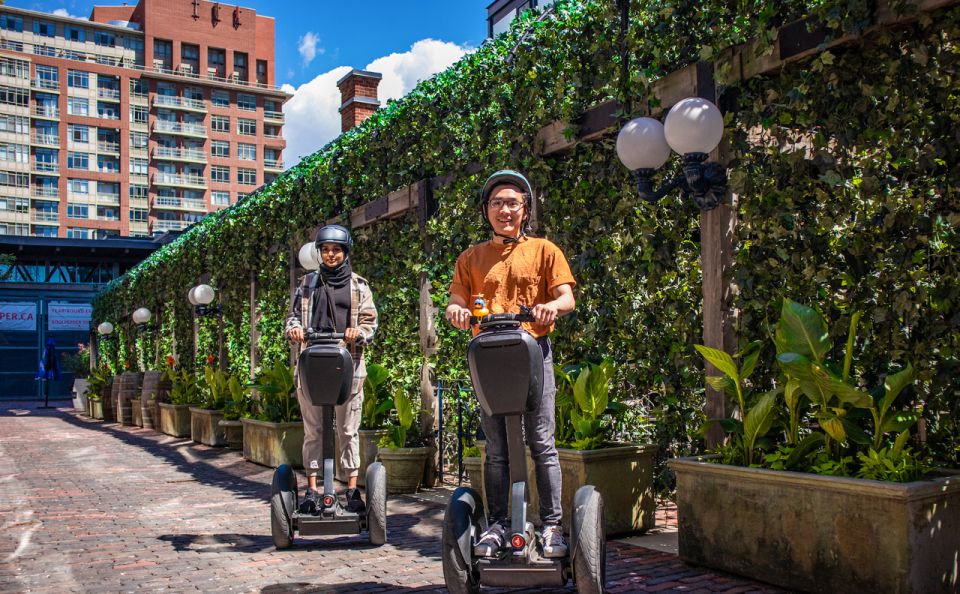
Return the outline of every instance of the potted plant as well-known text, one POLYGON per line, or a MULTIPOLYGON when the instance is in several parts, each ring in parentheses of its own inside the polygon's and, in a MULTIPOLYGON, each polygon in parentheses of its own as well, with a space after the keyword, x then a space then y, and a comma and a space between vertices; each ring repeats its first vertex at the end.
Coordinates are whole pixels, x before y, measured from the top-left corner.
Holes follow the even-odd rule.
POLYGON ((198 382, 195 374, 183 368, 179 369, 171 368, 166 372, 171 383, 169 402, 162 402, 158 403, 160 414, 160 428, 162 433, 176 437, 189 437, 191 433, 191 417, 190 408, 198 403, 200 399, 198 382))
POLYGON ((385 467, 388 493, 394 494, 403 493, 415 493, 419 487, 429 452, 428 448, 420 446, 419 436, 415 430, 411 431, 413 425, 414 415, 410 398, 400 390, 393 395, 393 401, 396 418, 389 426, 387 435, 380 440, 378 451, 378 457, 385 467))
POLYGON ((191 422, 191 437, 193 441, 218 448, 226 445, 225 429, 218 424, 223 417, 223 409, 225 405, 228 393, 229 375, 223 371, 212 367, 215 359, 211 354, 207 359, 207 364, 204 368, 204 379, 200 386, 200 401, 198 405, 190 408, 191 422))
POLYGON ((76 352, 72 354, 66 354, 63 358, 63 368, 74 376, 74 380, 72 392, 74 408, 79 411, 86 411, 87 393, 89 385, 87 377, 90 375, 90 351, 87 345, 83 343, 78 343, 76 352))
POLYGON ((240 419, 249 414, 250 404, 248 388, 242 385, 236 376, 230 376, 227 382, 227 397, 224 403, 223 417, 218 424, 223 430, 226 446, 230 449, 243 450, 243 425, 240 419))
POLYGON ((358 432, 360 461, 358 484, 364 485, 367 466, 376 460, 380 441, 388 435, 387 421, 394 404, 389 392, 389 378, 390 374, 387 368, 378 364, 369 364, 367 368, 367 375, 364 381, 364 395, 361 413, 361 424, 358 432))
POLYGON ((302 467, 302 447, 304 436, 303 424, 300 419, 298 402, 294 395, 294 384, 291 368, 281 361, 277 361, 273 367, 260 372, 251 387, 256 389, 259 397, 253 401, 250 416, 241 419, 243 430, 243 457, 252 462, 270 467, 277 467, 286 464, 296 467, 302 467))
POLYGON ((103 408, 104 402, 109 402, 109 396, 112 378, 112 375, 108 367, 105 365, 94 370, 88 377, 88 415, 93 418, 98 419, 103 419, 104 415, 103 408))
POLYGON ((462 463, 471 487, 481 495, 481 501, 484 501, 484 490, 482 466, 481 452, 479 446, 475 444, 473 445, 464 445, 462 451, 462 463))
POLYGON ((913 382, 915 371, 909 363, 869 388, 852 373, 859 313, 852 314, 844 346, 834 348, 825 318, 812 309, 785 298, 773 338, 780 375, 775 390, 755 391, 750 380, 763 349, 757 341, 735 355, 698 345, 696 349, 724 375, 707 378, 711 385, 727 393, 740 410, 739 418, 714 419, 729 435, 710 457, 677 459, 669 463, 676 474, 680 556, 685 560, 799 590, 850 592, 955 592, 960 585, 955 555, 960 545, 960 476, 945 476, 933 471, 923 452, 909 444, 910 428, 919 417, 902 395, 913 382))

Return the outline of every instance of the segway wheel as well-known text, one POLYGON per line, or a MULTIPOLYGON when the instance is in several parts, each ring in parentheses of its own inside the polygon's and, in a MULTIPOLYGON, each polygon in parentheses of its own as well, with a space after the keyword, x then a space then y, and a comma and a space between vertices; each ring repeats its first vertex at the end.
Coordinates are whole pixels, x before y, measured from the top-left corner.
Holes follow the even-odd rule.
POLYGON ((366 473, 365 480, 367 499, 366 503, 367 527, 370 543, 377 546, 385 544, 387 539, 386 476, 385 468, 379 461, 368 466, 366 473))
POLYGON ((444 516, 441 548, 443 573, 445 584, 450 594, 476 594, 480 591, 479 574, 473 555, 473 545, 474 535, 480 533, 480 522, 484 515, 481 498, 477 492, 465 487, 459 487, 452 495, 444 516))
POLYGON ((297 505, 297 483, 295 473, 289 465, 281 465, 274 473, 271 491, 271 529, 274 545, 278 550, 287 549, 292 545, 294 532, 291 517, 297 505))
POLYGON ((603 594, 606 578, 606 544, 602 496, 590 484, 578 489, 575 495, 573 508, 571 534, 572 565, 578 594, 603 594))

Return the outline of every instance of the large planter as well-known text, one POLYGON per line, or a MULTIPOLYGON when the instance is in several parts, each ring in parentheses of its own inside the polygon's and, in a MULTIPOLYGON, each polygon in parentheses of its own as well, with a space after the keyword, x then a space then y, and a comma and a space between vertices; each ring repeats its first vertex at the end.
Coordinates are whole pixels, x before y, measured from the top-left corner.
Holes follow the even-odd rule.
POLYGON ((144 371, 140 396, 142 409, 143 427, 149 429, 159 429, 159 410, 158 403, 168 401, 171 382, 167 377, 166 372, 158 371, 144 371))
POLYGON ((298 421, 283 423, 275 423, 245 418, 241 420, 243 428, 243 455, 246 460, 266 466, 275 468, 283 464, 287 464, 297 468, 302 467, 302 449, 304 437, 303 421, 298 421))
POLYGON ((378 449, 378 444, 381 438, 389 435, 389 430, 385 429, 361 429, 358 431, 359 441, 359 449, 360 461, 358 483, 361 486, 365 486, 365 476, 367 467, 377 459, 378 449))
POLYGON ((193 441, 206 445, 216 447, 221 447, 226 445, 226 436, 224 428, 219 425, 219 421, 223 418, 223 411, 219 410, 190 407, 191 423, 191 437, 193 441))
POLYGON ((429 454, 429 449, 425 447, 417 447, 413 448, 378 448, 378 457, 384 466, 386 474, 387 491, 390 494, 415 493, 419 487, 423 473, 425 464, 429 454))
POLYGON ((223 429, 227 448, 234 450, 243 450, 243 426, 241 420, 220 420, 218 424, 223 429))
POLYGON ((471 488, 478 492, 481 496, 481 500, 484 500, 484 490, 482 466, 482 459, 478 456, 463 457, 463 466, 466 473, 471 488))
POLYGON ((116 415, 116 420, 122 425, 133 425, 133 413, 131 405, 132 399, 139 397, 143 373, 129 371, 119 375, 119 389, 115 394, 114 404, 116 415))
POLYGON ((90 400, 90 417, 94 419, 100 420, 104 420, 104 412, 103 401, 99 400, 90 400))
POLYGON ((141 402, 139 398, 130 400, 132 416, 132 423, 134 426, 143 427, 143 418, 142 413, 141 402))
POLYGON ((682 560, 761 580, 795 590, 860 594, 946 593, 960 590, 956 556, 960 546, 960 475, 904 484, 713 464, 698 458, 683 458, 668 462, 677 477, 678 541, 682 560))
POLYGON ((89 380, 81 378, 75 378, 72 391, 73 397, 73 405, 76 411, 86 412, 87 393, 89 386, 89 380))
POLYGON ((175 437, 189 437, 191 434, 191 420, 190 405, 182 405, 166 403, 159 403, 159 411, 160 429, 162 433, 175 437))

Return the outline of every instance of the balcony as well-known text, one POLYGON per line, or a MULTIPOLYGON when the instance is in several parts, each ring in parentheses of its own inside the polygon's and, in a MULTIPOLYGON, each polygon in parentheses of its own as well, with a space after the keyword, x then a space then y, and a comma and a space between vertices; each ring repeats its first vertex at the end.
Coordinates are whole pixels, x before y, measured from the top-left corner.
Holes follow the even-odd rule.
POLYGON ((155 199, 154 204, 154 208, 171 209, 179 209, 197 212, 207 212, 207 207, 205 201, 201 199, 191 199, 172 197, 166 197, 160 196, 155 199))
POLYGON ((283 171, 284 168, 283 161, 279 159, 264 159, 264 168, 268 170, 272 170, 283 171))
POLYGON ((36 105, 31 109, 31 113, 34 117, 50 119, 59 119, 59 108, 56 106, 42 106, 36 105))
POLYGON ((180 231, 189 227, 191 223, 183 221, 156 220, 153 225, 153 231, 180 231))
POLYGON ((59 82, 54 80, 40 79, 33 79, 31 82, 31 88, 48 91, 59 93, 59 82))
POLYGON ((102 193, 93 194, 91 201, 95 204, 102 206, 120 206, 120 198, 119 194, 102 193))
POLYGON ((284 122, 284 114, 279 111, 272 111, 264 110, 264 120, 278 122, 284 122))
POLYGON ((164 173, 157 173, 153 175, 153 184, 158 186, 179 187, 185 187, 201 189, 206 189, 207 185, 206 179, 200 176, 194 176, 164 173))
POLYGON ((97 141, 97 148, 98 152, 103 153, 119 154, 120 150, 120 146, 119 142, 107 141, 97 141))
POLYGON ((59 163, 41 162, 33 161, 31 167, 31 171, 36 173, 51 174, 59 174, 59 163))
POLYGON ((159 120, 154 122, 153 129, 154 133, 161 133, 204 138, 208 137, 206 129, 203 125, 173 122, 159 120))
POLYGON ((98 88, 98 98, 108 100, 120 102, 120 93, 119 89, 105 88, 98 88))
POLYGON ((153 102, 153 106, 160 107, 207 113, 207 108, 206 103, 201 100, 165 95, 155 95, 153 102))
POLYGON ((151 155, 155 159, 160 160, 179 161, 197 163, 207 163, 207 155, 201 150, 164 147, 156 147, 151 155))
POLYGON ((147 93, 144 93, 131 91, 129 94, 129 99, 132 104, 143 105, 147 105, 148 103, 149 97, 147 93))
POLYGON ((47 134, 31 133, 31 144, 57 147, 59 146, 59 138, 57 134, 47 134))
POLYGON ((29 223, 30 214, 26 211, 18 211, 14 210, 0 209, 0 222, 15 223, 29 223))
POLYGON ((39 186, 33 185, 30 192, 33 197, 52 198, 59 198, 59 188, 55 186, 39 186))
POLYGON ((59 214, 55 212, 33 211, 31 214, 31 221, 34 222, 46 223, 50 223, 59 224, 59 214))

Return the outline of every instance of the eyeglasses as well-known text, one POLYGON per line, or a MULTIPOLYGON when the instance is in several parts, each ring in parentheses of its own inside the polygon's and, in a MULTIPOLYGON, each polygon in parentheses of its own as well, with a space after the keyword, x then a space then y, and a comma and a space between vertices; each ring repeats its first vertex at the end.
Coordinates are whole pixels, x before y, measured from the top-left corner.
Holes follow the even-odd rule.
POLYGON ((524 205, 522 201, 514 200, 493 199, 488 202, 488 207, 496 211, 500 210, 501 208, 506 207, 508 211, 513 212, 519 211, 524 205))

